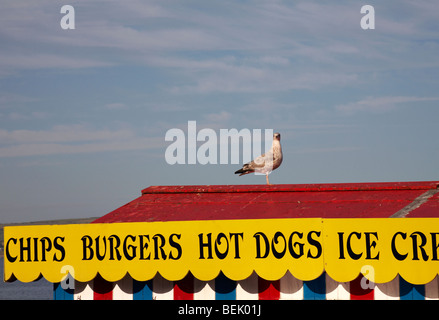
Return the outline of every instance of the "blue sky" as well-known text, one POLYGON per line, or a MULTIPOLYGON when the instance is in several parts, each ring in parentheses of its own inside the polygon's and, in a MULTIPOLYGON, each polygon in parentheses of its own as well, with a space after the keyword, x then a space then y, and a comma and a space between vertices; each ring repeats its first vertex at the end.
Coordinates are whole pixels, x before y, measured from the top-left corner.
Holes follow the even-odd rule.
POLYGON ((242 177, 232 174, 240 165, 170 165, 165 162, 166 131, 172 128, 187 130, 187 121, 196 120, 198 128, 272 129, 281 133, 284 158, 283 165, 269 177, 272 184, 389 181, 438 180, 439 147, 437 141, 439 113, 439 3, 435 1, 173 1, 53 1, 1 0, 0 25, 0 223, 97 216, 101 216, 139 196, 142 189, 152 185, 234 184, 265 184, 265 177, 252 175, 242 177), (360 27, 361 7, 366 4, 374 5, 375 13, 375 30, 364 30, 360 27), (75 8, 75 30, 62 30, 60 8, 67 3, 75 8))

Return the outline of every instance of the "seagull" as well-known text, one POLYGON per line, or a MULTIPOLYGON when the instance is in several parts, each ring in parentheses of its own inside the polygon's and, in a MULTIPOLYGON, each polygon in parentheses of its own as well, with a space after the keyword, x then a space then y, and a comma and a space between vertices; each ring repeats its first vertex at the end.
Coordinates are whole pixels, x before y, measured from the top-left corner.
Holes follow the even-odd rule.
POLYGON ((267 185, 270 185, 268 175, 274 170, 278 168, 281 164, 283 159, 282 150, 280 142, 280 133, 275 133, 273 136, 273 143, 271 149, 266 153, 258 157, 252 161, 243 165, 243 167, 235 172, 235 174, 240 174, 239 176, 255 172, 262 173, 266 175, 266 179, 267 185))

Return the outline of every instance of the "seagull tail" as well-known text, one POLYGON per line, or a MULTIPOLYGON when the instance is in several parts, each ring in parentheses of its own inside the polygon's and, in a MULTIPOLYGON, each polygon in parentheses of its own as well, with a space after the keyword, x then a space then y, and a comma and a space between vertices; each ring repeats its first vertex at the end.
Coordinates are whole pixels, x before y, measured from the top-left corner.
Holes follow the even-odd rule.
POLYGON ((254 172, 255 171, 251 170, 242 168, 238 170, 234 173, 236 174, 240 174, 238 175, 240 176, 254 172))

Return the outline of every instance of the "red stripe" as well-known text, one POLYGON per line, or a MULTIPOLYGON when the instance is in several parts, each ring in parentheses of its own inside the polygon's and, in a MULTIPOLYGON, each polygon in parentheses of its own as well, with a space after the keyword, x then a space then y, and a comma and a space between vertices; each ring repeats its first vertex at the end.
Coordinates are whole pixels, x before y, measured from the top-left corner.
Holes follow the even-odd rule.
POLYGON ((194 298, 194 278, 192 274, 188 273, 184 279, 177 281, 174 282, 174 300, 193 300, 194 298))
MULTIPOLYGON (((350 299, 353 300, 374 300, 374 289, 367 288, 363 289, 362 286, 361 282, 364 276, 360 274, 356 279, 350 282, 350 299)), ((363 282, 363 285, 370 285, 371 283, 365 279, 363 282)))
POLYGON ((280 298, 280 280, 274 281, 268 281, 259 277, 258 282, 259 300, 279 300, 280 298))
POLYGON ((113 298, 113 290, 115 283, 109 282, 104 279, 98 274, 97 275, 93 281, 93 299, 96 300, 112 300, 113 298))

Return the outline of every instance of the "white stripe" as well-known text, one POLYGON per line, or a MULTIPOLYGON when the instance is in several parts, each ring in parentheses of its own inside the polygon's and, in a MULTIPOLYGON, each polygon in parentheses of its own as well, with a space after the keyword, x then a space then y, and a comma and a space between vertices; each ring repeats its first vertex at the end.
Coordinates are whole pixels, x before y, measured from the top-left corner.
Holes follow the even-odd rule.
POLYGON ((94 293, 92 289, 92 284, 93 280, 89 281, 91 282, 83 282, 75 281, 74 297, 74 300, 93 300, 94 296, 94 293))
POLYGON ((374 293, 374 300, 398 300, 400 299, 399 276, 397 275, 392 281, 385 283, 378 284, 378 283, 375 284, 374 293))
POLYGON ((303 300, 304 295, 303 290, 303 281, 300 280, 296 278, 295 278, 288 270, 285 275, 280 279, 280 300, 303 300))
POLYGON ((237 281, 236 294, 236 300, 258 300, 259 298, 258 281, 258 276, 254 271, 248 278, 243 280, 237 281))
POLYGON ((439 276, 436 276, 433 280, 425 285, 425 299, 428 300, 439 300, 439 276))
MULTIPOLYGON (((288 271, 280 280, 280 300, 303 300, 303 282, 295 277, 288 271)), ((246 279, 237 282, 236 295, 238 300, 256 300, 259 298, 258 277, 254 271, 251 276, 246 279)), ((392 281, 380 284, 375 284, 374 295, 374 300, 399 300, 399 276, 396 276, 392 281)), ((349 300, 350 296, 349 287, 349 283, 338 283, 326 274, 326 300, 349 300)), ((173 300, 173 282, 165 279, 158 274, 153 280, 153 299, 158 300, 173 300)), ((194 300, 215 300, 215 279, 208 282, 194 279, 194 300)), ((113 300, 133 300, 132 286, 133 280, 128 274, 124 278, 116 282, 113 291, 113 300)), ((83 282, 75 281, 74 300, 93 300, 93 279, 89 282, 83 282)), ((430 282, 425 285, 425 300, 439 300, 439 275, 430 282)))
POLYGON ((116 282, 113 291, 113 300, 133 300, 133 279, 127 274, 125 277, 120 280, 116 282))
POLYGON ((326 275, 326 300, 350 300, 350 283, 348 282, 338 282, 334 280, 327 274, 326 275))
POLYGON ((430 189, 416 198, 409 204, 405 207, 401 209, 397 212, 393 214, 390 218, 400 218, 405 217, 411 213, 414 210, 419 207, 426 202, 434 195, 438 192, 439 192, 439 189, 430 189))
POLYGON ((169 281, 164 278, 159 274, 157 274, 153 279, 153 300, 172 300, 174 299, 173 290, 174 285, 173 281, 169 281))
POLYGON ((194 300, 215 300, 215 280, 207 281, 209 282, 199 280, 195 278, 194 279, 194 300))

